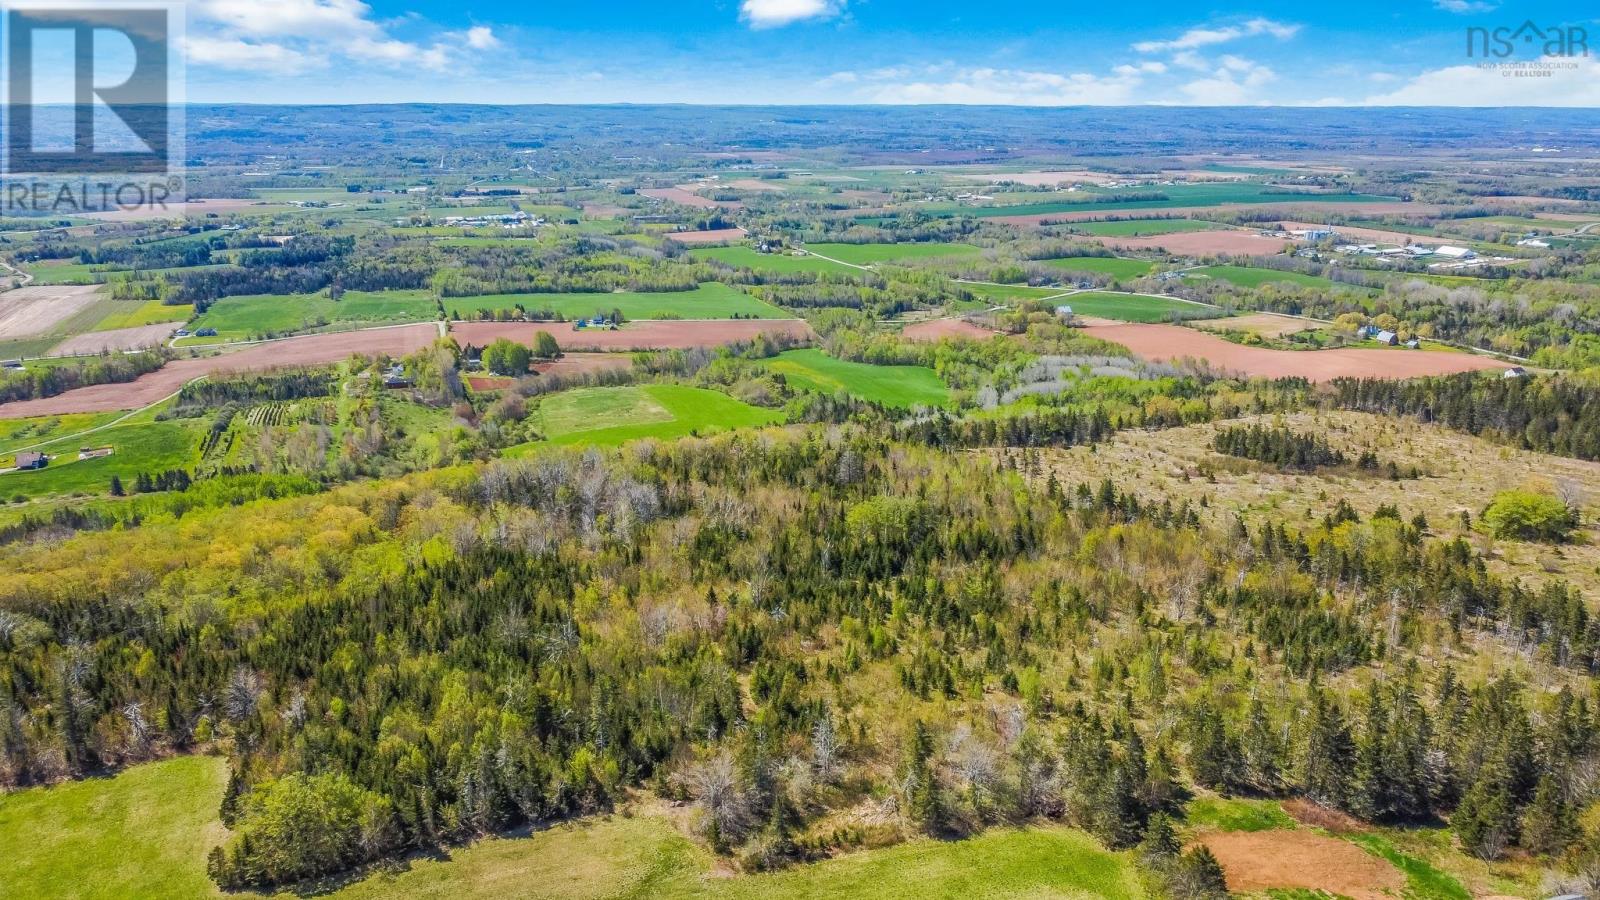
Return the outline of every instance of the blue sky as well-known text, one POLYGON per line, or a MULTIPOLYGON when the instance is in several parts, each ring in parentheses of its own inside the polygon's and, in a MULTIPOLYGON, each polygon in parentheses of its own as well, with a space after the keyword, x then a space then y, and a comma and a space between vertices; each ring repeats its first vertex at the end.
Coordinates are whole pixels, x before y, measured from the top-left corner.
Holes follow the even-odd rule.
MULTIPOLYGON (((1194 104, 1600 106, 1600 19, 1576 2, 1501 3, 1496 0, 1350 0, 1340 3, 1226 5, 1015 0, 726 0, 571 2, 396 0, 191 0, 186 49, 190 101, 369 102, 994 103, 1051 105, 1194 104), (1485 66, 1466 55, 1468 27, 1515 28, 1525 20, 1592 32, 1597 55, 1544 59, 1543 75, 1485 66)), ((1542 53, 1521 48, 1513 60, 1538 61, 1542 53)))

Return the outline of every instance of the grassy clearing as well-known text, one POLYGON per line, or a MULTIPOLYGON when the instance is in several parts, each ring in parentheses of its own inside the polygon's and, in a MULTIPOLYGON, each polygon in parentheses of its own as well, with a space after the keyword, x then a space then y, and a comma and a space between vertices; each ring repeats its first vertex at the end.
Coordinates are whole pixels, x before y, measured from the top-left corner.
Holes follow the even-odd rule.
POLYGON ((214 328, 219 337, 199 339, 193 343, 210 343, 219 340, 240 340, 312 330, 329 324, 341 323, 426 320, 435 313, 432 297, 422 291, 361 292, 349 291, 337 302, 324 294, 306 295, 257 295, 230 297, 219 300, 192 323, 192 330, 214 328))
POLYGON ((62 437, 37 449, 55 457, 44 470, 0 474, 0 498, 28 499, 67 494, 106 495, 113 475, 128 485, 140 473, 154 474, 173 469, 190 468, 198 461, 199 426, 194 423, 131 421, 82 438, 62 437), (116 449, 112 456, 79 461, 78 453, 81 446, 112 447, 116 449))
POLYGON ((1094 236, 1125 237, 1159 235, 1185 232, 1217 230, 1225 227, 1219 224, 1191 219, 1129 219, 1112 221, 1071 223, 1070 229, 1094 236))
POLYGON ((10 848, 0 869, 0 896, 121 900, 125 898, 197 898, 217 895, 205 873, 205 856, 221 834, 216 812, 226 780, 226 765, 219 757, 191 756, 135 767, 113 778, 91 780, 0 795, 0 847, 10 848))
POLYGON ((1147 260, 1112 257, 1070 257, 1043 261, 1048 266, 1070 272, 1103 274, 1115 278, 1137 278, 1149 274, 1155 267, 1155 263, 1147 260))
MULTIPOLYGON (((650 385, 637 387, 587 388, 556 394, 541 401, 538 412, 547 445, 580 445, 613 446, 644 438, 667 439, 746 427, 759 427, 783 422, 783 413, 751 406, 719 392, 675 385, 650 385)), ((538 445, 526 445, 512 450, 509 455, 520 455, 538 445)))
POLYGON ((1170 321, 1176 318, 1213 318, 1223 316, 1223 311, 1217 308, 1153 295, 1140 295, 1090 291, 1068 295, 1059 299, 1058 304, 1070 306, 1077 315, 1137 323, 1156 323, 1170 321))
POLYGON ((1244 287, 1253 288, 1270 283, 1288 283, 1308 287, 1331 288, 1336 286, 1334 282, 1324 277, 1295 272, 1291 272, 1231 265, 1215 265, 1186 272, 1186 277, 1204 277, 1219 278, 1244 287))
POLYGON ((899 408, 943 406, 949 402, 949 389, 931 368, 916 366, 879 366, 836 359, 819 350, 807 349, 786 352, 766 363, 771 370, 784 376, 792 387, 832 394, 842 392, 863 400, 899 408))
POLYGON ((74 434, 114 421, 122 413, 80 413, 22 419, 0 420, 0 464, 10 464, 9 455, 22 448, 74 434))
POLYGON ((94 330, 103 331, 144 326, 165 323, 181 323, 193 316, 193 307, 188 305, 167 305, 157 301, 149 301, 142 304, 130 302, 118 302, 118 309, 100 320, 94 330))
POLYGON ((609 313, 616 308, 629 320, 669 319, 792 318, 792 314, 722 283, 704 283, 695 291, 638 293, 519 294, 449 298, 443 301, 452 318, 459 318, 458 313, 470 319, 477 310, 514 309, 519 306, 527 310, 549 310, 564 318, 573 319, 609 313))
POLYGON ((815 253, 847 263, 863 266, 884 263, 946 257, 969 257, 981 254, 981 249, 970 245, 954 243, 847 244, 823 243, 808 245, 807 249, 815 253))
POLYGON ((1021 285, 980 284, 963 282, 961 286, 979 296, 997 303, 1007 303, 1022 300, 1037 300, 1060 296, 1066 292, 1059 288, 1039 288, 1021 285))
POLYGON ((1278 829, 1293 829, 1298 825, 1276 801, 1239 799, 1207 796, 1194 798, 1187 806, 1185 820, 1189 827, 1234 832, 1254 832, 1278 829))
POLYGON ((842 274, 859 274, 859 269, 814 256, 795 256, 785 253, 761 254, 746 245, 696 249, 689 252, 690 257, 699 260, 714 260, 730 266, 758 271, 779 273, 816 272, 842 274))
POLYGON ((1437 869, 1425 861, 1401 852, 1381 835, 1365 833, 1346 837, 1351 841, 1369 852, 1386 860, 1405 874, 1407 881, 1406 896, 1415 900, 1472 900, 1473 895, 1469 892, 1453 877, 1437 869))

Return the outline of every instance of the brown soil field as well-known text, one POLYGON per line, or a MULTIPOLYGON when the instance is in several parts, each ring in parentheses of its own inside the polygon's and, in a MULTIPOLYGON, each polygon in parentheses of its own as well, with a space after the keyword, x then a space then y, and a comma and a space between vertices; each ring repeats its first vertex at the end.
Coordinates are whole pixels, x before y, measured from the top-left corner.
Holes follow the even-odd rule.
POLYGON ((664 236, 681 244, 706 245, 725 244, 742 240, 746 237, 747 232, 741 228, 715 230, 674 232, 664 236))
POLYGON ((978 340, 985 340, 995 337, 998 333, 961 318, 946 318, 927 321, 907 326, 902 331, 902 336, 908 340, 930 342, 935 342, 947 338, 968 338, 978 340))
POLYGON ((1267 209, 1279 211, 1289 218, 1308 210, 1345 211, 1356 209, 1365 214, 1409 214, 1421 216, 1437 213, 1443 208, 1435 204, 1396 202, 1384 202, 1357 204, 1322 201, 1308 201, 1295 203, 1245 204, 1224 204, 1218 206, 1074 211, 1037 215, 999 216, 987 221, 1020 226, 1037 226, 1046 222, 1055 223, 1148 217, 1182 217, 1201 218, 1221 212, 1267 209))
POLYGON ((1249 833, 1215 833, 1202 836, 1199 840, 1210 849, 1224 869, 1229 890, 1238 894, 1275 889, 1321 890, 1356 900, 1386 900, 1399 895, 1406 885, 1405 876, 1393 865, 1344 840, 1304 831, 1265 831, 1249 833))
POLYGON ((1267 238, 1254 231, 1218 230, 1185 232, 1145 237, 1097 237, 1098 242, 1113 248, 1133 250, 1162 250, 1172 254, 1193 256, 1221 254, 1234 255, 1274 255, 1280 253, 1288 241, 1278 238, 1267 238))
POLYGON ((747 178, 730 181, 728 185, 741 190, 784 193, 786 188, 773 182, 755 178, 747 178))
POLYGON ((1304 319, 1268 313, 1257 313, 1212 320, 1201 320, 1194 323, 1195 327, 1211 332, 1230 331, 1239 331, 1257 334, 1269 338, 1274 338, 1318 328, 1317 323, 1304 319))
POLYGON ((63 285, 20 288, 0 294, 0 339, 13 339, 52 334, 57 325, 101 300, 101 286, 95 285, 77 286, 63 285))
POLYGON ((591 218, 612 218, 632 214, 633 210, 614 204, 591 202, 587 202, 580 204, 584 214, 591 218))
MULTIPOLYGON (((1124 431, 1098 446, 1046 451, 1041 480, 1053 472, 1063 485, 1096 484, 1107 478, 1122 484, 1137 484, 1143 500, 1188 502, 1215 527, 1226 528, 1240 515, 1253 526, 1266 522, 1310 522, 1330 514, 1342 498, 1365 519, 1385 504, 1398 504, 1405 519, 1420 513, 1427 517, 1433 537, 1446 540, 1461 537, 1486 556, 1495 575, 1522 579, 1532 587, 1560 577, 1588 596, 1600 591, 1600 464, 1502 447, 1484 440, 1411 419, 1341 411, 1256 417, 1156 431, 1124 431), (1351 460, 1370 450, 1384 466, 1392 462, 1406 473, 1414 466, 1423 477, 1395 482, 1382 475, 1340 468, 1309 474, 1290 473, 1215 453, 1212 442, 1220 429, 1254 424, 1282 425, 1300 433, 1316 433, 1351 460), (1460 514, 1467 511, 1474 521, 1496 492, 1524 487, 1553 493, 1558 482, 1576 489, 1585 515, 1574 542, 1559 546, 1496 538, 1461 524, 1460 514)), ((1337 830, 1327 811, 1286 806, 1289 813, 1306 824, 1337 830)))
POLYGON ((1341 377, 1369 377, 1402 379, 1485 370, 1510 368, 1507 364, 1476 354, 1358 348, 1294 351, 1242 346, 1191 328, 1161 324, 1103 324, 1095 321, 1085 330, 1092 336, 1120 344, 1139 356, 1151 361, 1202 360, 1218 371, 1257 377, 1303 377, 1320 384, 1341 377))
POLYGON ((87 333, 68 338, 49 352, 58 356, 91 354, 103 351, 126 351, 156 347, 164 345, 181 323, 160 323, 151 325, 87 333))
POLYGON ((505 390, 515 384, 516 379, 506 376, 470 376, 463 379, 473 392, 481 393, 505 390))
POLYGON ((631 356, 624 354, 590 353, 570 353, 553 362, 535 364, 534 368, 542 375, 549 374, 578 374, 614 370, 624 370, 630 368, 632 364, 631 356))
POLYGON ((404 355, 423 349, 439 337, 437 326, 430 323, 343 333, 317 334, 252 345, 239 350, 207 357, 172 360, 162 369, 125 384, 106 384, 77 389, 49 398, 0 404, 0 418, 23 418, 32 416, 139 409, 169 396, 191 380, 220 372, 253 371, 289 366, 329 364, 354 355, 404 355))
POLYGON ((682 187, 660 189, 643 189, 638 192, 646 196, 675 203, 684 206, 703 209, 723 208, 732 210, 742 208, 742 204, 734 202, 720 202, 711 200, 694 193, 682 187))
POLYGON ((459 343, 485 346, 501 337, 532 345, 538 332, 546 331, 552 334, 563 349, 570 351, 622 352, 640 350, 677 349, 718 346, 731 342, 752 340, 761 334, 782 334, 805 338, 815 336, 804 320, 663 320, 629 323, 617 331, 591 330, 575 331, 568 325, 549 326, 532 323, 503 323, 483 322, 455 323, 451 331, 459 343))

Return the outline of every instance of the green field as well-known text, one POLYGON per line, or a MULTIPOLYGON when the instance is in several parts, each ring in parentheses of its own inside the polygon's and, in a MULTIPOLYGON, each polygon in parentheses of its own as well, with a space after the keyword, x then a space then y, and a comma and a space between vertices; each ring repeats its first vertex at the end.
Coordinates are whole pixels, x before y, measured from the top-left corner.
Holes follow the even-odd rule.
POLYGON ((1069 227, 1089 235, 1119 237, 1145 236, 1197 231, 1217 230, 1224 227, 1214 223, 1190 219, 1127 219, 1110 221, 1071 223, 1069 227))
POLYGON ((699 260, 714 260, 730 266, 774 273, 814 272, 848 274, 859 274, 860 269, 812 256, 795 256, 784 253, 761 254, 747 246, 731 246, 690 250, 690 257, 699 260))
POLYGON ((226 763, 217 757, 195 756, 135 767, 111 779, 94 779, 0 795, 0 848, 7 848, 0 869, 0 896, 42 898, 173 900, 219 896, 205 874, 205 855, 222 833, 216 814, 227 777, 226 763))
POLYGON ((1119 195, 1148 194, 1150 199, 1134 199, 1094 202, 1094 193, 1085 192, 1080 202, 1025 202, 976 208, 956 206, 949 207, 929 206, 929 214, 964 215, 980 218, 1027 215, 1044 215, 1072 212, 1219 206, 1229 204, 1287 204, 1301 202, 1359 204, 1394 201, 1394 197, 1349 193, 1320 193, 1288 192, 1261 184, 1243 183, 1201 183, 1186 185, 1157 186, 1119 189, 1115 193, 1119 195))
POLYGON ((1078 315, 1138 323, 1156 323, 1169 321, 1175 318, 1219 318, 1224 313, 1215 307, 1156 296, 1091 291, 1062 296, 1056 303, 1068 306, 1078 315))
POLYGON ((81 432, 110 422, 121 416, 121 413, 81 413, 21 419, 0 419, 0 466, 10 466, 10 455, 19 449, 81 432))
POLYGON ((96 331, 101 331, 144 326, 162 323, 182 323, 193 315, 193 307, 189 305, 167 305, 157 301, 150 301, 143 303, 118 301, 116 310, 100 320, 96 327, 96 331))
MULTIPOLYGON (((315 894, 339 900, 431 898, 666 898, 672 900, 757 900, 761 898, 880 898, 914 900, 935 896, 1100 898, 1134 900, 1145 896, 1130 855, 1107 852, 1084 833, 1061 828, 998 829, 961 841, 918 840, 886 849, 860 852, 771 874, 727 876, 713 871, 711 857, 656 815, 612 815, 549 828, 527 837, 493 838, 406 863, 344 886, 319 887, 315 894)), ((0 796, 0 847, 28 849, 8 855, 0 874, 0 895, 10 897, 183 899, 220 897, 205 875, 205 855, 225 834, 216 816, 228 769, 219 757, 194 756, 137 766, 116 776, 0 796)))
POLYGON ((964 244, 942 243, 854 244, 822 243, 809 245, 805 249, 820 255, 858 266, 864 266, 882 263, 945 257, 969 257, 981 254, 981 248, 964 244))
MULTIPOLYGON (((0 499, 35 498, 67 494, 107 495, 111 479, 115 475, 131 488, 131 480, 141 473, 155 474, 174 469, 190 469, 198 460, 199 429, 190 425, 171 422, 141 421, 137 419, 80 438, 60 437, 35 449, 56 457, 44 470, 0 474, 0 499), (79 461, 79 447, 108 447, 116 448, 112 456, 79 461)), ((37 440, 23 443, 11 442, 13 448, 36 445, 37 440)), ((8 456, 3 461, 7 466, 12 462, 8 456)))
POLYGON ((643 438, 665 439, 746 427, 757 427, 782 423, 782 412, 754 407, 716 391, 673 385, 649 385, 637 387, 587 388, 555 394, 541 401, 536 415, 549 444, 612 446, 643 438))
POLYGON ((183 343, 212 343, 221 340, 242 340, 309 330, 335 323, 359 323, 393 321, 420 321, 433 317, 435 304, 426 291, 348 292, 338 301, 331 300, 326 294, 304 295, 257 295, 230 297, 219 300, 192 323, 191 330, 215 328, 219 336, 184 341, 183 343))
POLYGON ((459 313, 470 320, 477 309, 514 309, 519 305, 528 310, 550 310, 567 319, 587 317, 617 309, 629 320, 665 319, 792 318, 792 314, 766 303, 727 285, 712 282, 701 284, 697 290, 677 292, 580 293, 574 294, 521 294, 447 298, 442 302, 453 318, 459 313))
POLYGON ((1043 261, 1046 265, 1070 272, 1080 272, 1101 274, 1116 278, 1137 278, 1148 274, 1155 268, 1155 263, 1147 260, 1110 257, 1070 257, 1043 261))
POLYGON ((943 406, 949 402, 949 390, 932 368, 917 366, 880 366, 836 359, 819 350, 808 349, 785 352, 767 363, 769 369, 784 376, 792 387, 832 394, 842 392, 862 400, 900 408, 943 406))
POLYGON ((1307 287, 1332 288, 1336 286, 1334 282, 1324 277, 1292 272, 1228 265, 1216 265, 1193 270, 1185 274, 1187 278, 1202 277, 1219 278, 1244 287, 1253 288, 1269 283, 1289 283, 1307 287))

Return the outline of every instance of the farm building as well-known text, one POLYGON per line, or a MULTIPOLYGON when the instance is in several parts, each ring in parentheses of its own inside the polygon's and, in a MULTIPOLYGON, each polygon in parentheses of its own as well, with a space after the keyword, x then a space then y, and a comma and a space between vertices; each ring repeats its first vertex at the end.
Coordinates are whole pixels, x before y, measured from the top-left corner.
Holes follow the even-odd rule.
POLYGON ((15 468, 19 470, 37 470, 44 469, 48 464, 48 458, 45 454, 37 452, 22 452, 15 455, 15 468))
POLYGON ((1468 260, 1476 258, 1477 254, 1473 251, 1467 248, 1452 246, 1439 246, 1434 251, 1434 255, 1449 259, 1462 260, 1468 260))
POLYGON ((1513 367, 1504 371, 1503 378, 1507 379, 1524 377, 1528 374, 1526 369, 1522 367, 1513 367))
POLYGON ((1056 306, 1056 313, 1059 318, 1066 319, 1070 319, 1075 315, 1072 307, 1068 305, 1056 306))
POLYGON ((1373 337, 1374 340, 1382 344, 1393 346, 1399 343, 1397 335, 1393 332, 1385 330, 1379 330, 1373 337))
POLYGON ((25 368, 20 360, 0 360, 0 370, 11 371, 21 371, 25 368))

